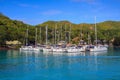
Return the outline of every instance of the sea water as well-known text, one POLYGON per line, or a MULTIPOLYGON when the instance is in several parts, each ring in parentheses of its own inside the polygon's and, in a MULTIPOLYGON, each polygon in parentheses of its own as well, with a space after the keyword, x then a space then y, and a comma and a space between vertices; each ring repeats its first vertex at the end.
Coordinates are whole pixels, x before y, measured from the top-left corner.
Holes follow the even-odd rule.
POLYGON ((18 50, 1 50, 0 53, 0 80, 120 80, 120 50, 119 48, 115 49, 116 48, 111 48, 107 51, 101 52, 89 52, 83 53, 85 52, 75 53, 51 53, 33 52, 21 52, 18 50))

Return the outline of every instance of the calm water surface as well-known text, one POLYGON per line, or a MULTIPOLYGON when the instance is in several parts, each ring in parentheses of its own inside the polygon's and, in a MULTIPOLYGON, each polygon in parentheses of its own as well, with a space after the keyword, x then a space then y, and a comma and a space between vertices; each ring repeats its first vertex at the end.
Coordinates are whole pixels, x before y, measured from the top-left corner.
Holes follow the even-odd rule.
POLYGON ((20 52, 16 50, 1 50, 0 53, 0 80, 120 80, 120 50, 119 48, 113 49, 115 48, 110 48, 108 52, 100 52, 88 53, 90 52, 84 53, 75 53, 67 54, 69 53, 59 54, 45 53, 35 52, 37 53, 31 52, 20 52))

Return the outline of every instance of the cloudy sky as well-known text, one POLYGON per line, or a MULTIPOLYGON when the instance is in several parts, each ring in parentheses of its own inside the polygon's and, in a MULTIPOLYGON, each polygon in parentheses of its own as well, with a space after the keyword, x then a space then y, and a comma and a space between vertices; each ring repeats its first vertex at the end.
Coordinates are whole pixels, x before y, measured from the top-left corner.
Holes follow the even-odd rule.
POLYGON ((63 20, 67 20, 73 23, 77 23, 75 24, 82 23, 94 23, 94 18, 96 15, 97 21, 98 22, 102 22, 107 20, 111 20, 120 21, 120 0, 0 0, 0 12, 14 20, 19 20, 32 25, 36 25, 44 22, 50 20, 58 21, 63 20))

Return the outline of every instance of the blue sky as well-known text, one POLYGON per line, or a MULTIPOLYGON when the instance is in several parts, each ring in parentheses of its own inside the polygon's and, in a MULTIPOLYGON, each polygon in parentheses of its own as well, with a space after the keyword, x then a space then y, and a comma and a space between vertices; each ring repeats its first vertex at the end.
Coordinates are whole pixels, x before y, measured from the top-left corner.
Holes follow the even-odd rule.
POLYGON ((120 0, 0 0, 0 12, 12 19, 17 20, 19 20, 32 25, 36 25, 44 22, 50 20, 59 21, 63 20, 67 20, 73 23, 77 23, 75 24, 82 23, 94 23, 94 16, 98 17, 97 18, 97 22, 102 22, 107 20, 111 20, 120 21, 120 0))

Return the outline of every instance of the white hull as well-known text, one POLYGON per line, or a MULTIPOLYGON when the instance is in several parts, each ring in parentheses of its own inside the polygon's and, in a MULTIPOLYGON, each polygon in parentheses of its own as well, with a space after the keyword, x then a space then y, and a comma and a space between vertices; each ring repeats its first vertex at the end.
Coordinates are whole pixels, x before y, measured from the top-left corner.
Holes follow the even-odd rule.
POLYGON ((43 52, 51 52, 54 51, 50 48, 43 48, 43 52))
POLYGON ((109 49, 107 47, 103 46, 94 46, 94 48, 90 48, 90 51, 107 51, 109 49))
POLYGON ((33 51, 40 51, 40 49, 38 48, 33 48, 33 51))
POLYGON ((67 51, 69 53, 80 52, 80 49, 75 48, 77 49, 72 49, 68 48, 67 51))
POLYGON ((86 51, 86 47, 88 46, 83 46, 80 48, 80 52, 85 52, 86 51))
POLYGON ((68 47, 67 50, 68 53, 73 53, 80 52, 80 48, 72 47, 68 47))
POLYGON ((66 52, 67 50, 63 48, 53 48, 53 52, 66 52))
POLYGON ((22 46, 20 49, 20 51, 33 51, 33 47, 31 46, 22 46))
POLYGON ((28 46, 23 46, 25 47, 21 47, 20 50, 21 51, 40 51, 40 49, 36 47, 28 46))
POLYGON ((68 47, 67 50, 68 53, 73 52, 85 52, 86 50, 86 46, 83 46, 79 47, 68 47))

